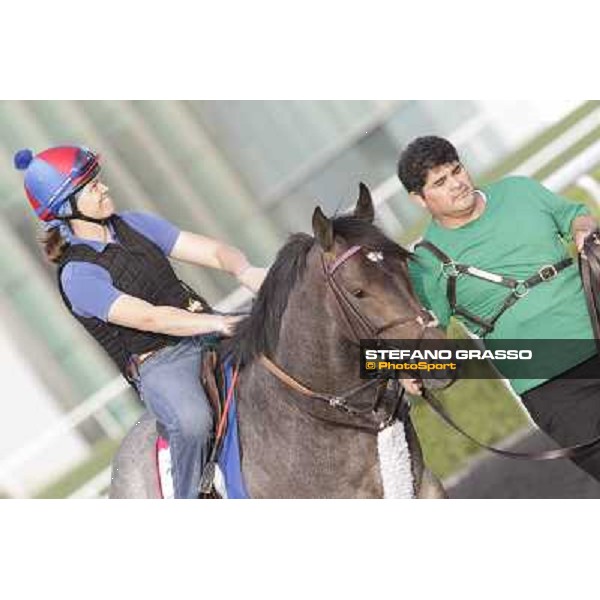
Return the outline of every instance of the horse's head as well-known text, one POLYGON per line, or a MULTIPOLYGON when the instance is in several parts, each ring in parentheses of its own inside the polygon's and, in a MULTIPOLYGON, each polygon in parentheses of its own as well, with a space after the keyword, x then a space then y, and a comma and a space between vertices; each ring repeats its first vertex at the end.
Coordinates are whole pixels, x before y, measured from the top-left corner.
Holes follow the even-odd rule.
MULTIPOLYGON (((408 274, 408 261, 412 259, 412 254, 391 240, 373 224, 374 212, 372 197, 367 186, 361 183, 359 197, 352 215, 328 219, 319 207, 315 209, 312 222, 314 235, 317 242, 322 277, 327 287, 326 301, 344 336, 350 341, 357 343, 362 339, 400 339, 404 340, 443 339, 444 335, 433 316, 421 306, 415 295, 408 274)), ((452 382, 444 372, 438 372, 436 378, 423 380, 428 387, 440 387, 452 382)))

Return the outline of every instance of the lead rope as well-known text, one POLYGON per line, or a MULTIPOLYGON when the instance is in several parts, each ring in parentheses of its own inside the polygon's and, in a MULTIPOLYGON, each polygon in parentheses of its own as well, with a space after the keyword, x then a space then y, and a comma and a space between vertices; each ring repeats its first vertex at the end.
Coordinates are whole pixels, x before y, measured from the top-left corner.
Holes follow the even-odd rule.
POLYGON ((423 389, 422 396, 430 408, 444 421, 452 428, 478 446, 499 455, 513 459, 542 461, 543 460, 552 460, 562 458, 580 458, 591 452, 594 448, 600 444, 600 436, 594 438, 586 442, 566 447, 550 450, 528 453, 530 452, 514 452, 505 450, 485 444, 479 441, 455 423, 439 401, 432 397, 427 389, 423 389))

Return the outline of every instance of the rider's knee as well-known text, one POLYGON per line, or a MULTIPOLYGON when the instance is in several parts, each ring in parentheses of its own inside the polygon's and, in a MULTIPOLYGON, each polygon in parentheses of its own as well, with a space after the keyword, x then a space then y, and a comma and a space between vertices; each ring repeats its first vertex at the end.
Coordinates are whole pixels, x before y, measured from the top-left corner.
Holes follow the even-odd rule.
POLYGON ((188 407, 187 409, 178 411, 177 420, 177 428, 181 436, 187 440, 208 439, 212 432, 213 426, 213 418, 210 410, 202 406, 196 406, 192 408, 188 407))

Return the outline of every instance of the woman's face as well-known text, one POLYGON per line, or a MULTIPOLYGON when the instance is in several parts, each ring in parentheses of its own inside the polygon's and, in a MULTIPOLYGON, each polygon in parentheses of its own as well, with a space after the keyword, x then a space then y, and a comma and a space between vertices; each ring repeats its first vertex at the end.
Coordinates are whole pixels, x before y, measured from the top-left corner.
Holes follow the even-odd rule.
POLYGON ((112 199, 109 194, 109 188, 96 177, 86 184, 79 194, 77 200, 77 206, 80 212, 86 216, 97 219, 104 219, 114 215, 115 209, 112 199))

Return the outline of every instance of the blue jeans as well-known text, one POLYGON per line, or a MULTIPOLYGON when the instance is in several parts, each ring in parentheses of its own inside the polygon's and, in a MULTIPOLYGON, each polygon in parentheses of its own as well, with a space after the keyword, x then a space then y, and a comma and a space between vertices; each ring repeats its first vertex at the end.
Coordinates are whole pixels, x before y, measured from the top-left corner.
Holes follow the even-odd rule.
POLYGON ((213 416, 211 407, 200 381, 200 362, 202 351, 202 336, 185 338, 176 345, 159 350, 140 365, 137 386, 142 401, 151 414, 164 426, 168 434, 171 455, 175 494, 175 498, 197 498, 202 470, 208 459, 213 426, 213 416))

